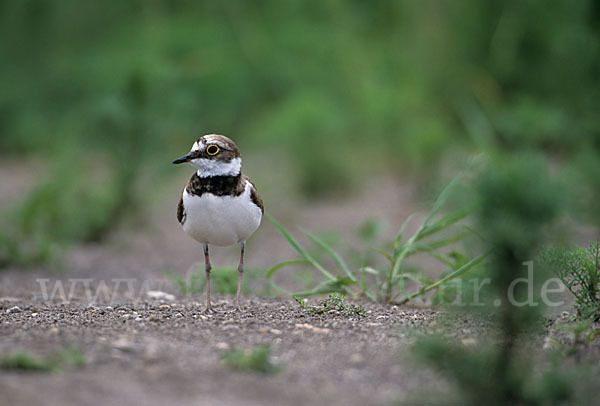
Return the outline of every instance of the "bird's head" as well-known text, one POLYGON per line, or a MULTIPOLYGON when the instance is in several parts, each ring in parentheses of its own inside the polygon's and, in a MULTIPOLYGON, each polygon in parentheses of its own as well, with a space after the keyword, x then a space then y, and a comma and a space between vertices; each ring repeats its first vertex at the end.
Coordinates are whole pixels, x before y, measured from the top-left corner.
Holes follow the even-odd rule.
POLYGON ((173 161, 173 164, 189 163, 197 169, 198 176, 202 177, 223 176, 236 176, 240 174, 241 168, 241 155, 237 146, 231 139, 222 135, 211 134, 200 137, 193 145, 189 153, 186 155, 173 161))

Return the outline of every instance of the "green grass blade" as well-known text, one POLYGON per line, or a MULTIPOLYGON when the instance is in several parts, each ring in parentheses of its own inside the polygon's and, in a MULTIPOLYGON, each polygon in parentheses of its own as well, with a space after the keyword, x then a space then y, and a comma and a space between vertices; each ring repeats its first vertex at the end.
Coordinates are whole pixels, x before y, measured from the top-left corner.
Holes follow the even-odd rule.
POLYGON ((394 241, 394 251, 400 245, 405 231, 410 221, 414 218, 415 214, 411 214, 403 223, 394 241))
POLYGON ((271 279, 275 272, 276 272, 280 269, 285 267, 294 265, 311 264, 308 260, 304 259, 299 259, 295 260, 290 260, 282 262, 274 266, 267 271, 266 276, 267 279, 271 279))
POLYGON ((429 222, 441 209, 446 202, 452 190, 456 185, 462 179, 464 172, 461 172, 445 187, 439 195, 434 204, 430 212, 424 222, 425 227, 429 222))
POLYGON ((435 258, 440 262, 445 265, 451 268, 455 265, 454 264, 451 259, 447 256, 443 254, 439 254, 431 252, 430 255, 435 258))
POLYGON ((383 250, 372 247, 370 247, 370 249, 379 254, 383 256, 393 265, 394 260, 393 259, 391 255, 384 251, 383 250))
POLYGON ((408 273, 403 273, 399 275, 397 280, 393 282, 394 285, 398 283, 399 283, 400 280, 408 279, 413 281, 413 282, 421 284, 421 282, 418 278, 418 277, 412 274, 408 273))
POLYGON ((434 241, 423 244, 414 244, 410 246, 410 249, 406 256, 407 257, 422 252, 427 252, 436 250, 458 242, 471 235, 471 231, 467 231, 448 238, 434 241))
POLYGON ((327 244, 321 239, 315 235, 304 229, 300 227, 300 231, 304 233, 308 237, 334 259, 334 260, 351 280, 356 281, 356 278, 340 256, 327 244))
POLYGON ((442 284, 450 280, 460 276, 474 267, 481 263, 490 253, 485 253, 474 258, 470 261, 458 269, 450 273, 446 276, 438 280, 434 283, 426 286, 422 288, 418 291, 402 300, 399 304, 405 304, 412 300, 423 295, 429 291, 438 287, 442 284))
POLYGON ((324 281, 318 284, 314 289, 307 291, 295 293, 294 292, 293 296, 304 297, 311 296, 317 294, 340 293, 349 294, 353 294, 347 286, 357 284, 357 282, 353 281, 345 277, 341 277, 337 279, 332 281, 324 281))
POLYGON ((288 241, 296 251, 314 266, 318 270, 325 276, 332 281, 337 279, 329 272, 319 263, 307 252, 300 245, 287 230, 272 217, 266 213, 265 216, 272 224, 288 241))
POLYGON ((469 216, 473 211, 472 209, 461 209, 447 214, 432 224, 428 225, 422 230, 417 239, 420 240, 439 232, 447 228, 461 220, 469 216))

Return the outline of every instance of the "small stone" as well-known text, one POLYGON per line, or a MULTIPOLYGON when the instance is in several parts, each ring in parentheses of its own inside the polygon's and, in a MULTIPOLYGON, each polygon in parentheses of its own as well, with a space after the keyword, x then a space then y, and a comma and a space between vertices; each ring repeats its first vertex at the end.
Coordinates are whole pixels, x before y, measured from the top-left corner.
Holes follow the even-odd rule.
POLYGON ((149 316, 148 320, 154 322, 158 322, 160 320, 158 316, 154 314, 153 314, 149 316))
POLYGON ((201 319, 206 321, 207 319, 208 321, 209 317, 204 315, 200 315, 200 317, 201 319))
POLYGON ((159 309, 163 310, 167 310, 171 308, 171 306, 167 304, 161 304, 159 307, 159 309))
POLYGON ((556 340, 549 336, 546 336, 544 340, 543 347, 541 347, 545 350, 549 350, 557 348, 556 340))
POLYGON ((272 328, 274 329, 270 329, 270 333, 274 334, 275 335, 281 335, 282 333, 282 331, 278 329, 272 328))
POLYGON ((113 311, 113 307, 111 306, 106 306, 105 309, 107 311, 113 311))
POLYGON ((140 317, 136 317, 135 320, 136 322, 140 322, 144 320, 140 317))
POLYGON ((325 334, 329 333, 331 331, 330 330, 326 328, 322 328, 316 327, 312 325, 305 323, 303 324, 295 324, 295 327, 300 328, 302 328, 310 330, 314 332, 325 334))
POLYGON ((220 350, 225 350, 229 349, 230 345, 224 342, 220 342, 216 344, 216 348, 220 350))
POLYGON ((57 327, 53 327, 48 330, 50 334, 55 334, 55 335, 59 334, 59 329, 57 327))
POLYGON ((357 364, 362 363, 365 359, 365 358, 362 354, 358 353, 353 353, 350 357, 349 359, 351 363, 357 364))
POLYGON ((31 312, 31 317, 37 317, 38 315, 38 313, 36 312, 32 313, 31 312))
POLYGON ((18 313, 22 311, 18 306, 14 306, 6 310, 6 313, 10 313, 8 314, 14 313, 18 313))
POLYGON ((154 299, 171 301, 175 300, 175 296, 171 294, 165 292, 159 291, 148 291, 146 294, 149 298, 154 299))
POLYGON ((470 337, 468 338, 463 338, 461 341, 462 344, 466 346, 469 346, 477 344, 477 340, 474 338, 470 337))
POLYGON ((134 344, 129 340, 125 337, 120 337, 112 343, 113 348, 120 350, 124 352, 133 352, 135 348, 134 344))

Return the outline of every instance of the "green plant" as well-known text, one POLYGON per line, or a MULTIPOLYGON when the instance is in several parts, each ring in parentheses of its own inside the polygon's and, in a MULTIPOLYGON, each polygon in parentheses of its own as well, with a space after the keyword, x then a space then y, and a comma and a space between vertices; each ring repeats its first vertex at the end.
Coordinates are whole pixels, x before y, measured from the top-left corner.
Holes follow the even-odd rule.
MULTIPOLYGON (((542 243, 553 237, 551 226, 560 212, 562 203, 560 185, 549 176, 546 163, 538 156, 518 155, 509 159, 496 159, 479 176, 475 184, 476 197, 479 202, 478 223, 490 252, 490 258, 483 269, 489 281, 488 292, 494 300, 486 306, 468 309, 476 314, 482 312, 494 324, 496 332, 491 345, 486 339, 472 346, 459 345, 444 337, 422 339, 417 342, 416 351, 420 358, 456 384, 460 391, 462 404, 475 405, 521 405, 572 404, 578 401, 583 387, 594 378, 583 374, 579 364, 566 369, 567 358, 561 354, 549 357, 552 362, 546 364, 548 353, 538 353, 531 339, 544 328, 540 305, 517 306, 512 299, 524 304, 528 298, 534 303, 535 299, 528 287, 515 285, 515 281, 523 277, 524 270, 523 263, 532 259, 542 243)), ((547 274, 545 267, 537 267, 536 278, 544 279, 547 274)))
POLYGON ((279 372, 282 366, 274 364, 271 360, 271 354, 269 346, 260 345, 250 349, 238 349, 236 348, 228 350, 222 353, 220 357, 227 366, 233 369, 241 371, 251 371, 266 374, 273 374, 279 372))
POLYGON ((47 359, 36 356, 28 352, 21 351, 18 351, 6 354, 3 354, 0 358, 0 368, 8 370, 33 371, 40 371, 51 372, 56 370, 58 366, 54 363, 50 363, 47 359))
POLYGON ((297 297, 295 299, 300 306, 308 313, 312 315, 322 314, 326 314, 332 311, 340 312, 349 317, 356 316, 365 317, 369 314, 362 308, 362 304, 357 306, 353 304, 348 305, 344 303, 346 297, 338 293, 330 293, 327 299, 320 301, 318 305, 307 305, 303 298, 297 297))
POLYGON ((85 366, 86 362, 85 356, 80 350, 72 348, 63 348, 46 356, 37 356, 25 351, 17 351, 0 355, 0 369, 24 371, 32 371, 55 372, 68 368, 75 367, 81 367, 85 366))
MULTIPOLYGON (((431 337, 427 336, 418 340, 413 349, 416 357, 441 373, 459 389, 458 399, 445 397, 446 404, 477 405, 563 405, 586 405, 591 403, 591 390, 595 384, 595 369, 586 365, 566 366, 565 356, 559 352, 553 352, 546 354, 549 360, 542 365, 534 365, 530 352, 525 351, 510 358, 508 363, 500 357, 497 346, 484 344, 468 347, 442 337, 431 337), (505 371, 502 380, 498 380, 500 371, 505 371)), ((445 404, 439 401, 435 404, 445 404)))
POLYGON ((421 297, 431 291, 439 291, 451 286, 450 282, 462 276, 482 263, 486 254, 478 255, 470 259, 456 249, 446 252, 451 247, 475 234, 471 228, 459 222, 471 214, 472 208, 462 208, 443 215, 440 213, 452 190, 460 179, 459 175, 441 193, 435 202, 431 211, 416 232, 405 240, 404 235, 412 216, 405 221, 393 242, 391 251, 375 250, 388 260, 388 267, 363 266, 357 270, 351 270, 344 260, 331 246, 315 235, 301 228, 301 230, 322 252, 330 257, 338 267, 337 271, 329 271, 281 225, 268 214, 267 218, 301 256, 302 259, 286 261, 276 265, 267 272, 267 279, 270 284, 283 291, 291 293, 276 285, 272 279, 276 272, 285 267, 295 265, 310 265, 320 272, 324 280, 308 291, 290 294, 298 297, 337 292, 356 297, 363 296, 375 301, 406 303, 421 297), (406 259, 418 254, 429 255, 449 268, 438 280, 432 280, 414 272, 412 268, 405 263, 406 259), (410 293, 407 289, 407 281, 412 281, 418 286, 417 291, 410 293), (369 283, 368 274, 375 278, 375 283, 369 283))
POLYGON ((584 319, 591 318, 595 320, 600 319, 600 242, 596 241, 587 248, 581 248, 565 249, 554 247, 548 248, 542 251, 541 256, 543 261, 548 264, 575 298, 575 308, 577 312, 578 318, 584 319))

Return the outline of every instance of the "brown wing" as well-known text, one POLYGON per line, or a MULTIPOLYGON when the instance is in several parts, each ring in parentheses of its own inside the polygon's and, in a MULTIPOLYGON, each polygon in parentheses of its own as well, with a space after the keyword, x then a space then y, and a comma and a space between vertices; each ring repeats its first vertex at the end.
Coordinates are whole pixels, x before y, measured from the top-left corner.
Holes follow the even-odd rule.
POLYGON ((177 210, 177 218, 180 224, 183 225, 185 221, 186 217, 185 209, 183 203, 183 195, 182 195, 179 202, 177 210))
POLYGON ((264 214, 264 207, 263 202, 253 182, 248 177, 244 175, 244 178, 250 183, 251 187, 251 198, 252 202, 258 206, 261 210, 261 213, 264 214))

